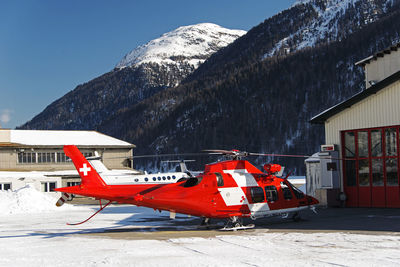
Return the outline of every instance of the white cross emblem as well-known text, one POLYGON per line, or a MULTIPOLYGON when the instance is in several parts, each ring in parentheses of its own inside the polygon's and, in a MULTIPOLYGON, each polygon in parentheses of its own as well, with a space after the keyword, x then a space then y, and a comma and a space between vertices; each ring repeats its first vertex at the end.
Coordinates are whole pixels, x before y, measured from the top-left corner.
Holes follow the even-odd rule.
POLYGON ((82 168, 79 169, 79 172, 82 172, 84 176, 87 176, 89 171, 91 171, 91 168, 86 165, 88 164, 84 163, 82 168))

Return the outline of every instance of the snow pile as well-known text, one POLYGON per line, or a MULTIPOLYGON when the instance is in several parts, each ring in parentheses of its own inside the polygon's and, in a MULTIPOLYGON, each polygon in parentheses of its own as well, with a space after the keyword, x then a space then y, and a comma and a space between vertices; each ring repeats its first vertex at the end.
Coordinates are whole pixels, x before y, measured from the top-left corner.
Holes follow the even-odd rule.
POLYGON ((235 30, 227 29, 215 24, 209 23, 203 23, 194 25, 180 27, 173 31, 164 34, 160 37, 136 48, 129 53, 117 64, 116 68, 123 68, 127 67, 138 66, 144 63, 156 63, 162 65, 180 65, 185 63, 191 65, 196 68, 210 56, 221 48, 226 46, 238 38, 246 33, 246 31, 240 30, 235 30))
POLYGON ((63 210, 73 208, 71 205, 65 204, 61 208, 56 207, 57 198, 38 191, 30 186, 28 185, 15 191, 8 190, 6 191, 0 191, 0 215, 13 214, 20 214, 33 213, 55 211, 63 210))

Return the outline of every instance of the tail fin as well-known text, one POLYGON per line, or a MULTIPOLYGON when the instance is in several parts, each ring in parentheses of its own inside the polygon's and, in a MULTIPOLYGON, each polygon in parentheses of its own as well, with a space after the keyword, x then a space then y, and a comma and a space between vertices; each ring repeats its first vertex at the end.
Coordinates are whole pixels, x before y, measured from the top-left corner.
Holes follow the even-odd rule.
POLYGON ((97 172, 75 145, 64 145, 64 151, 67 156, 71 158, 82 180, 81 185, 83 187, 101 187, 106 186, 106 184, 97 172))

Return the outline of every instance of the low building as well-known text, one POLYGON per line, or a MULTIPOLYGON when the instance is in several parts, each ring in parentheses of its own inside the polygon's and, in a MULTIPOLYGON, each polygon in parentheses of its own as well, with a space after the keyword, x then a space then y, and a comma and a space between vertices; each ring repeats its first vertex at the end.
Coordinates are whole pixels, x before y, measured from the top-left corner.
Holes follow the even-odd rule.
POLYGON ((101 156, 104 164, 107 168, 114 169, 131 169, 133 164, 132 160, 134 145, 124 141, 93 131, 29 130, 20 130, 0 129, 0 190, 15 189, 22 187, 27 184, 31 185, 42 191, 50 192, 56 187, 69 186, 74 185, 80 182, 80 178, 71 161, 68 160, 63 150, 63 145, 76 145, 85 156, 92 156, 96 153, 101 156))
MULTIPOLYGON (((365 75, 366 89, 358 93, 352 97, 324 111, 311 119, 311 123, 324 124, 326 144, 332 145, 338 149, 341 160, 339 166, 340 191, 347 207, 393 207, 400 208, 400 191, 399 178, 400 168, 399 155, 400 149, 399 145, 400 117, 400 50, 400 43, 366 58, 355 64, 364 67, 365 75)), ((322 190, 323 194, 329 194, 330 189, 322 190)))

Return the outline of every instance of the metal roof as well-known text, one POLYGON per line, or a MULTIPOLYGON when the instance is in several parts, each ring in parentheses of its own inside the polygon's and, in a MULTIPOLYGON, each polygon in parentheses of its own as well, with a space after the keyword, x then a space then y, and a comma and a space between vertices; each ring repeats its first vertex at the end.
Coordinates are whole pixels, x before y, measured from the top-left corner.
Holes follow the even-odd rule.
POLYGON ((324 124, 326 120, 335 115, 357 103, 373 94, 374 94, 390 85, 391 84, 399 80, 400 80, 400 71, 399 71, 379 82, 372 86, 356 94, 350 98, 324 111, 310 119, 309 123, 318 124, 324 124))
POLYGON ((0 146, 48 146, 54 146, 75 145, 83 147, 117 147, 132 148, 136 146, 129 143, 95 131, 60 130, 22 130, 0 129, 0 146))
POLYGON ((380 57, 384 57, 386 55, 384 54, 389 54, 393 51, 397 51, 400 47, 400 42, 396 44, 389 47, 370 56, 355 63, 356 66, 359 65, 363 67, 367 64, 369 64, 371 60, 376 60, 380 57))

